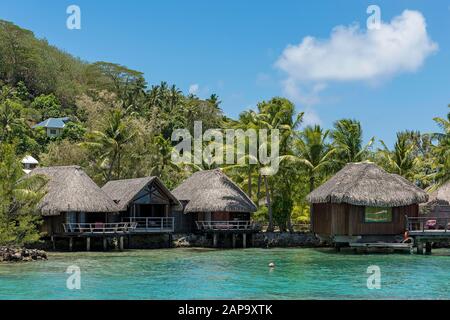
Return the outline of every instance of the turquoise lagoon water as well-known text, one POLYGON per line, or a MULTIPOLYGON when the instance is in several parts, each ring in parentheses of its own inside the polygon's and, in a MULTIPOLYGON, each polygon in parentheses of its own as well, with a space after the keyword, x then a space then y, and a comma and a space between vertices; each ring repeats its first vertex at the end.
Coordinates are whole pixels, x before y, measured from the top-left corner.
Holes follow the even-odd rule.
POLYGON ((234 250, 182 249, 167 249, 163 250, 136 250, 123 252, 59 253, 50 254, 49 261, 17 264, 0 264, 0 299, 450 299, 450 250, 434 250, 432 256, 424 256, 404 254, 375 254, 361 255, 337 253, 330 249, 256 249, 234 250), (77 265, 81 270, 81 290, 70 290, 66 289, 67 267, 77 265), (366 268, 374 264, 381 268, 381 289, 368 290, 366 268), (270 261, 277 265, 274 269, 267 268, 270 261))

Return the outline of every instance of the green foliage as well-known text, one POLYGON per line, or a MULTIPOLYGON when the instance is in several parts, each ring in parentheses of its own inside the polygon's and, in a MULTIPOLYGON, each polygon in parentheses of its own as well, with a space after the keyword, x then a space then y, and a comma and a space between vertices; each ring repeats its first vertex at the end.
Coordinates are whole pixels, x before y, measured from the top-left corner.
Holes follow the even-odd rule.
POLYGON ((44 120, 50 118, 58 118, 64 116, 61 106, 58 100, 53 93, 46 95, 41 95, 35 98, 31 104, 30 107, 34 109, 39 111, 41 115, 40 120, 44 120))
POLYGON ((0 179, 0 245, 26 245, 38 241, 40 236, 38 229, 40 224, 40 217, 37 213, 36 208, 37 203, 41 200, 44 195, 43 191, 46 180, 36 175, 29 178, 23 178, 23 173, 21 164, 17 159, 15 152, 15 146, 3 144, 0 147, 0 175, 3 179, 0 179))
POLYGON ((63 133, 61 137, 62 139, 66 139, 72 142, 80 142, 83 140, 85 133, 86 135, 87 130, 82 124, 73 122, 68 122, 64 128, 63 133))
MULTIPOLYGON (((381 141, 381 148, 372 151, 373 138, 364 146, 361 122, 351 119, 343 119, 335 122, 331 131, 315 125, 300 128, 303 118, 303 112, 297 113, 293 103, 280 96, 258 103, 255 109, 243 111, 237 120, 227 119, 220 107, 220 98, 214 94, 205 100, 193 95, 186 95, 176 86, 164 82, 148 87, 143 74, 124 66, 107 62, 85 63, 34 37, 33 33, 5 21, 0 21, 0 141, 5 151, 0 155, 0 171, 7 178, 0 180, 0 200, 7 206, 1 207, 0 242, 29 242, 36 239, 33 205, 40 196, 36 184, 22 185, 20 163, 14 161, 27 153, 37 157, 43 166, 60 165, 81 165, 98 184, 113 179, 158 175, 171 190, 195 170, 207 169, 218 166, 210 164, 178 166, 171 162, 171 153, 175 144, 171 140, 172 131, 179 128, 186 128, 193 134, 194 121, 202 121, 203 130, 216 128, 227 129, 278 129, 280 133, 280 168, 276 175, 267 175, 269 168, 259 164, 250 164, 246 155, 245 164, 222 166, 226 172, 259 206, 253 218, 273 228, 273 222, 282 230, 291 229, 291 223, 307 222, 309 218, 309 206, 305 199, 308 193, 319 186, 347 163, 369 160, 376 162, 390 172, 399 174, 423 188, 434 188, 450 179, 450 113, 444 118, 434 118, 442 132, 423 134, 413 131, 399 132, 392 150, 381 141), (66 124, 62 136, 55 139, 47 137, 43 128, 32 129, 33 125, 46 118, 68 116, 73 121, 66 124), (16 195, 35 194, 29 200, 16 195), (5 147, 14 144, 15 148, 5 147)), ((237 148, 233 143, 225 148, 237 148)), ((270 141, 264 147, 271 148, 270 141)))
POLYGON ((365 146, 363 146, 363 134, 360 122, 352 119, 342 119, 334 123, 334 129, 331 133, 333 141, 333 145, 336 150, 335 163, 335 170, 339 170, 346 164, 352 162, 359 162, 368 157, 370 147, 373 144, 374 138, 370 139, 369 143, 365 146))

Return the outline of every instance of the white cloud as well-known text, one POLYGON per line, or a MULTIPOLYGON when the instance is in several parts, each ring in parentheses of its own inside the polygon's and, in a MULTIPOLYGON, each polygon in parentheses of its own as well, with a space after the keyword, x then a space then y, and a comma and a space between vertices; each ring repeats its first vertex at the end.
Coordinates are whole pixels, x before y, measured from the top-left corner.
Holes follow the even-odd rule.
POLYGON ((289 45, 283 52, 276 63, 276 67, 286 72, 291 83, 298 81, 302 82, 309 81, 317 82, 332 81, 356 81, 361 80, 376 81, 381 78, 390 77, 403 72, 414 72, 421 66, 427 57, 438 49, 438 45, 432 41, 427 33, 425 20, 421 13, 417 11, 405 10, 401 15, 396 17, 389 23, 382 23, 379 29, 367 30, 362 30, 356 25, 347 27, 343 26, 338 26, 333 29, 329 39, 319 40, 310 36, 306 37, 297 45, 289 45))
POLYGON ((285 79, 282 84, 284 91, 287 97, 295 102, 307 107, 311 107, 319 103, 320 101, 319 93, 326 89, 327 85, 324 83, 317 83, 310 86, 306 86, 300 87, 296 81, 291 78, 285 79))
POLYGON ((328 39, 317 39, 310 36, 306 37, 297 45, 288 45, 276 62, 275 67, 285 72, 286 78, 281 82, 285 96, 305 108, 304 124, 308 125, 321 123, 319 116, 311 107, 321 102, 320 93, 332 82, 366 81, 370 83, 376 83, 404 72, 413 72, 419 69, 429 55, 438 50, 438 44, 432 41, 427 33, 425 19, 419 11, 404 10, 402 14, 394 18, 388 23, 381 23, 380 28, 369 30, 361 30, 358 25, 344 26, 338 26, 333 29, 328 39))
POLYGON ((199 91, 199 85, 197 84, 191 84, 189 87, 189 94, 191 94, 196 95, 199 91))

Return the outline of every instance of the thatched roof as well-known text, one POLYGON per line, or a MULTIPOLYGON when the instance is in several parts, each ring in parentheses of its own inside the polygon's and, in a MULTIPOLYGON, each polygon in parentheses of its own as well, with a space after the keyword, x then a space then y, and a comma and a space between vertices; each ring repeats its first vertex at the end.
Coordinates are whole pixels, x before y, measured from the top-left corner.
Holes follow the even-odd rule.
POLYGON ((120 210, 125 211, 130 202, 147 186, 151 184, 155 184, 171 201, 175 205, 181 207, 181 205, 177 198, 171 193, 159 178, 154 176, 149 177, 109 181, 108 183, 103 186, 102 190, 112 199, 117 203, 120 210))
POLYGON ((220 170, 210 170, 208 171, 200 171, 195 173, 187 179, 172 192, 180 201, 187 201, 184 213, 195 212, 254 212, 257 210, 256 206, 250 198, 233 182, 220 170))
POLYGON ((325 183, 312 192, 307 197, 308 201, 312 203, 348 203, 354 205, 388 207, 403 206, 425 202, 429 199, 427 193, 399 175, 388 173, 374 163, 366 162, 360 163, 352 163, 348 164, 325 183))
POLYGON ((432 207, 437 206, 450 206, 450 181, 448 181, 437 189, 434 192, 430 193, 428 202, 424 205, 424 206, 432 208, 432 207))
POLYGON ((98 212, 119 212, 118 208, 112 199, 111 200, 79 166, 62 166, 58 167, 47 167, 37 168, 32 171, 30 175, 40 174, 46 176, 49 180, 46 186, 47 190, 46 194, 38 206, 39 209, 44 216, 58 215, 63 212, 85 212, 89 213, 98 212))

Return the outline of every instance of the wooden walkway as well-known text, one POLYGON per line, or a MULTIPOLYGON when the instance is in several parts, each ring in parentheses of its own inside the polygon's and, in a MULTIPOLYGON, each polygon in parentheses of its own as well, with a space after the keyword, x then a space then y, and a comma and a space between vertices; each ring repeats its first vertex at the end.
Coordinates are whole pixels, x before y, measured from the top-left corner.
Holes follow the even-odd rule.
POLYGON ((423 254, 424 248, 426 253, 431 253, 432 249, 432 243, 440 241, 450 241, 450 218, 446 217, 406 217, 406 232, 409 237, 413 238, 418 254, 423 254))

